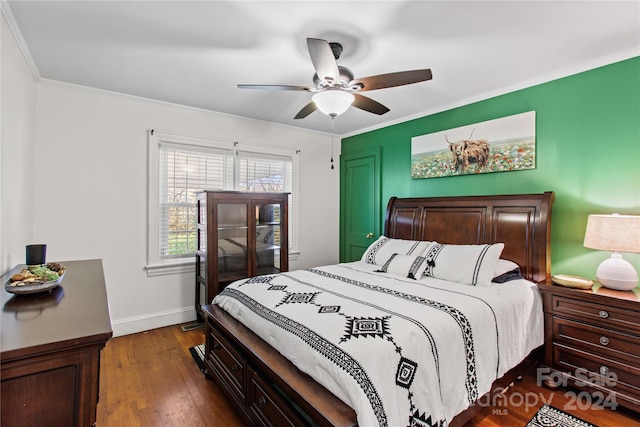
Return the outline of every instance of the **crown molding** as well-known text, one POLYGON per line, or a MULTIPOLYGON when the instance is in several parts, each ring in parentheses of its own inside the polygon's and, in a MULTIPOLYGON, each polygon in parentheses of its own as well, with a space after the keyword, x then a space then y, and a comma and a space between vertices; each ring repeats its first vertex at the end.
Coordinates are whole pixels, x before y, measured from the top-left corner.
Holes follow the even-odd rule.
POLYGON ((200 113, 226 117, 254 123, 260 123, 306 133, 310 133, 325 136, 330 136, 331 134, 326 132, 308 129, 272 122, 226 113, 166 101, 118 92, 87 86, 55 80, 44 78, 40 78, 38 84, 42 86, 49 86, 96 95, 122 99, 136 102, 160 105, 187 110, 200 113))
POLYGON ((533 79, 523 81, 488 92, 482 93, 447 104, 440 105, 434 109, 426 110, 407 116, 343 134, 340 137, 346 138, 377 130, 439 113, 503 95, 578 74, 590 71, 640 56, 640 52, 636 49, 626 51, 619 52, 603 57, 573 65, 564 69, 554 71, 545 75, 541 75, 533 79))
POLYGON ((31 54, 27 44, 23 37, 18 25, 12 12, 10 6, 6 0, 0 0, 0 7, 1 13, 20 50, 27 65, 36 83, 41 80, 41 76, 37 66, 31 54))

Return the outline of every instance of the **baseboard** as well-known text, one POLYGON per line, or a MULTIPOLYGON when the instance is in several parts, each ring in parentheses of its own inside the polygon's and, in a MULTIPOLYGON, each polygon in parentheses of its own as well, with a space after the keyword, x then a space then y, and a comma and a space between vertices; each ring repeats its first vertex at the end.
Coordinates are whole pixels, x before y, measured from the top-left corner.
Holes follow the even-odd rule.
POLYGON ((128 318, 112 321, 113 336, 116 337, 145 331, 162 327, 196 321, 196 316, 194 306, 171 311, 152 313, 147 315, 128 318))

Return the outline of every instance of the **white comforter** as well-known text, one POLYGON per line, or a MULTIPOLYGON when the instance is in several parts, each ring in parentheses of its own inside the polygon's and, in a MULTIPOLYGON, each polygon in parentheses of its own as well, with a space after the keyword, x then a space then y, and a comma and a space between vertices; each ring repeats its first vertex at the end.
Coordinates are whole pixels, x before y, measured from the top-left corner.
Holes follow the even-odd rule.
POLYGON ((259 335, 296 365, 354 409, 360 426, 444 426, 456 415, 489 390, 492 382, 521 361, 530 351, 543 343, 543 326, 541 302, 537 288, 530 282, 521 280, 480 288, 434 279, 413 280, 390 274, 373 272, 380 266, 354 262, 247 279, 235 282, 213 301, 259 335))

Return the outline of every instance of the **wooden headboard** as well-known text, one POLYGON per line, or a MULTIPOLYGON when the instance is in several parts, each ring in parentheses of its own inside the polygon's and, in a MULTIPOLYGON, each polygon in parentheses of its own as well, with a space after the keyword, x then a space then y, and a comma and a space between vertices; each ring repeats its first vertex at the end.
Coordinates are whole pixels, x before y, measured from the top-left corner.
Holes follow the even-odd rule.
POLYGON ((550 276, 550 248, 551 210, 554 199, 554 192, 546 192, 541 194, 529 194, 486 196, 472 196, 417 198, 400 198, 392 197, 389 201, 385 218, 384 236, 393 238, 432 241, 451 244, 475 244, 504 242, 505 246, 501 257, 517 263, 520 267, 524 277, 534 282, 541 281, 550 276))

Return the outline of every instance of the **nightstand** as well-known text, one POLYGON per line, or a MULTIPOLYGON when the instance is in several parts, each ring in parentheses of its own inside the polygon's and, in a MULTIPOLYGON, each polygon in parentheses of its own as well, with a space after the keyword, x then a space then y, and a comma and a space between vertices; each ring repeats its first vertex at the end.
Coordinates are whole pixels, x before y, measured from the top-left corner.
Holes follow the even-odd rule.
POLYGON ((545 351, 544 362, 550 369, 554 379, 562 378, 561 385, 571 385, 587 391, 595 397, 593 402, 598 403, 598 396, 610 400, 603 402, 617 404, 640 413, 640 290, 630 291, 616 291, 602 287, 599 283, 595 283, 592 289, 582 290, 563 287, 554 284, 549 279, 538 285, 543 297, 545 332, 545 351))

